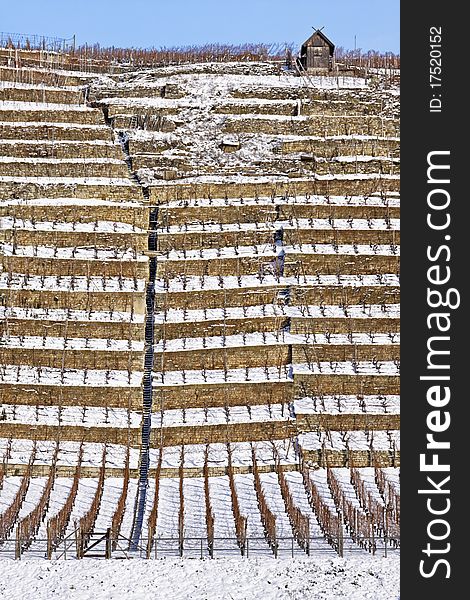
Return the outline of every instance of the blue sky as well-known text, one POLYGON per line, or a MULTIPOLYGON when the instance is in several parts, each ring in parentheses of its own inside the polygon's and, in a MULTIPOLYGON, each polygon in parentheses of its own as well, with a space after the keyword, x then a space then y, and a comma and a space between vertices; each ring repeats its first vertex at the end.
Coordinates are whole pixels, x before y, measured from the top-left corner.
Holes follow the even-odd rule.
POLYGON ((312 26, 325 27, 324 31, 337 46, 353 49, 355 34, 359 48, 399 52, 399 0, 164 0, 0 0, 1 30, 7 32, 37 34, 67 38, 76 33, 78 44, 99 42, 103 46, 151 47, 191 45, 212 42, 235 44, 245 42, 301 42, 309 36, 312 26))

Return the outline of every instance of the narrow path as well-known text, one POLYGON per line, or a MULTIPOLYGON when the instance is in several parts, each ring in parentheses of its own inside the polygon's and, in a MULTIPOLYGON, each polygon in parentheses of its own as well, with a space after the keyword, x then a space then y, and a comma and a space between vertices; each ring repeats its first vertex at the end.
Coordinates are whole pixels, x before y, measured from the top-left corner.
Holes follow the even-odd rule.
MULTIPOLYGON (((150 447, 151 421, 153 394, 152 389, 154 350, 154 333, 155 323, 154 314, 155 294, 156 258, 152 256, 149 260, 149 278, 146 287, 145 351, 144 358, 142 420, 142 436, 139 463, 139 475, 135 500, 134 513, 130 537, 131 541, 130 547, 137 550, 141 536, 146 506, 147 492, 149 484, 148 476, 150 460, 150 447)), ((129 176, 140 188, 144 199, 148 201, 149 193, 132 170, 132 162, 130 157, 127 137, 121 133, 117 133, 113 130, 122 148, 124 160, 129 169, 129 176)), ((156 243, 157 209, 152 209, 149 215, 149 225, 148 250, 156 250, 156 243)), ((112 129, 112 123, 107 114, 107 107, 102 107, 106 124, 112 129)))

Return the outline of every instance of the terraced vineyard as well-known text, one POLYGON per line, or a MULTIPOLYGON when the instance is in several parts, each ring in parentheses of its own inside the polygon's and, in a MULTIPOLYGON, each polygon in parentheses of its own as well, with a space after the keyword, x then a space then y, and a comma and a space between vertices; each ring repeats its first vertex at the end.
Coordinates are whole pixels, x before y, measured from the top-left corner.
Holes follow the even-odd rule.
POLYGON ((0 355, 0 552, 12 556, 89 556, 92 551, 104 556, 191 556, 379 553, 399 547, 400 494, 399 489, 399 135, 397 82, 381 77, 298 77, 270 63, 228 63, 184 65, 135 71, 110 65, 109 73, 54 70, 46 53, 0 50, 0 312, 1 322, 0 355))

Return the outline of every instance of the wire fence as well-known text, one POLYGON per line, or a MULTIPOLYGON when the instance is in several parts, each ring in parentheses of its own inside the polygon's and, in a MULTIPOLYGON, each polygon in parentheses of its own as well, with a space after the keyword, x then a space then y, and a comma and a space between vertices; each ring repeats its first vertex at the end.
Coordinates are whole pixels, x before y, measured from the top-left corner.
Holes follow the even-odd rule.
POLYGON ((73 50, 75 47, 75 36, 68 38, 52 37, 35 34, 12 33, 8 32, 0 32, 0 48, 12 48, 28 50, 44 50, 56 52, 64 52, 73 50))
MULTIPOLYGON (((322 536, 309 536, 305 548, 301 548, 293 536, 277 537, 275 547, 268 543, 266 537, 246 537, 242 547, 235 537, 214 537, 209 545, 207 537, 169 537, 141 538, 138 544, 133 543, 129 538, 119 535, 114 539, 108 529, 108 533, 94 533, 85 546, 81 543, 79 532, 73 532, 67 536, 57 545, 51 554, 46 538, 36 538, 27 550, 22 550, 21 540, 16 536, 0 543, 0 558, 21 559, 48 559, 57 560, 94 558, 101 559, 137 559, 184 558, 247 558, 260 557, 277 559, 298 558, 307 556, 316 557, 334 557, 339 555, 322 536)), ((364 544, 358 545, 349 538, 344 538, 340 555, 345 558, 353 556, 374 557, 382 558, 399 555, 399 540, 373 537, 364 540, 364 544)))

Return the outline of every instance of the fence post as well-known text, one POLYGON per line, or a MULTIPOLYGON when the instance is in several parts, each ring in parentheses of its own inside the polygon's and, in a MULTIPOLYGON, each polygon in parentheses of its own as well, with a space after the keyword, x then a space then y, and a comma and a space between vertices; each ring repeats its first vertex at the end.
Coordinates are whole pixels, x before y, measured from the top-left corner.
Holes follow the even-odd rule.
POLYGON ((292 536, 291 543, 291 548, 292 554, 292 558, 294 558, 294 539, 292 536))
POLYGON ((342 559, 343 557, 343 537, 342 526, 341 522, 339 522, 338 531, 338 545, 339 555, 342 559))
POLYGON ((203 556, 203 538, 200 538, 200 557, 202 560, 203 556))
POLYGON ((108 528, 106 532, 105 545, 105 558, 110 560, 111 556, 111 528, 108 528))
POLYGON ((246 538, 246 547, 245 545, 246 549, 246 556, 248 559, 249 555, 249 540, 250 539, 246 538))
POLYGON ((17 527, 16 530, 15 550, 15 559, 21 560, 21 539, 19 527, 17 527))
POLYGON ((50 526, 48 522, 47 527, 47 557, 50 561, 52 557, 52 544, 50 526))

